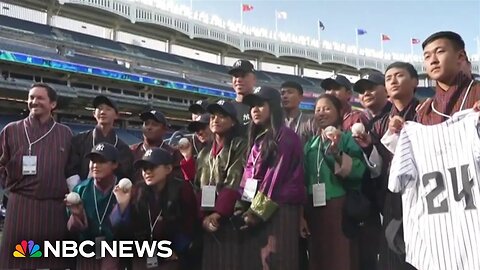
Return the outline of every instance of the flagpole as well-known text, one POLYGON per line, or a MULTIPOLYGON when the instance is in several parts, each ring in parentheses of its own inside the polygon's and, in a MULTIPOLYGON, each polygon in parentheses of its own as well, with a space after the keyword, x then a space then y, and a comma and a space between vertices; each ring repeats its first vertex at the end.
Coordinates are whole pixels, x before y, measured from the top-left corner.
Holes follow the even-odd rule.
POLYGON ((383 59, 384 53, 384 45, 383 42, 384 44, 383 39, 383 34, 380 34, 381 49, 382 57, 383 59))
POLYGON ((278 14, 276 9, 275 11, 275 38, 276 38, 278 30, 278 14))
POLYGON ((320 21, 318 21, 317 24, 318 40, 319 47, 320 49, 322 48, 321 41, 321 32, 320 21))
POLYGON ((359 41, 358 32, 358 28, 355 29, 356 46, 357 50, 356 65, 357 67, 355 68, 358 68, 359 64, 359 41))
POLYGON ((193 11, 193 0, 190 0, 190 10, 193 11))
POLYGON ((410 49, 411 49, 410 53, 411 61, 413 61, 414 48, 413 47, 413 40, 411 37, 410 44, 410 49))
MULTIPOLYGON (((244 3, 240 2, 240 13, 241 25, 243 29, 243 4, 244 3)), ((242 31, 243 33, 243 30, 242 31)))

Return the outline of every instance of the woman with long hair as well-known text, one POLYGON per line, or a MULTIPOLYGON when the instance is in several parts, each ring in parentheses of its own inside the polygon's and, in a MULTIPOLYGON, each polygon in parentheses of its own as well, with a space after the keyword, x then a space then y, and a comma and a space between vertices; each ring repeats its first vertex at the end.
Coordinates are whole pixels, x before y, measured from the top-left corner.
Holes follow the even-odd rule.
POLYGON ((201 198, 200 201, 202 225, 204 230, 204 239, 202 269, 217 270, 227 269, 231 270, 240 269, 238 233, 229 221, 234 211, 235 203, 239 198, 238 189, 242 176, 245 163, 247 142, 244 138, 237 136, 238 130, 238 125, 236 111, 232 103, 224 100, 220 100, 216 103, 208 105, 207 110, 210 114, 210 129, 213 135, 212 142, 206 145, 200 152, 197 159, 197 171, 195 179, 195 186, 198 190, 198 194, 201 198))
POLYGON ((197 215, 196 199, 191 184, 181 179, 174 178, 172 174, 174 159, 170 153, 160 148, 152 148, 147 150, 142 158, 134 163, 134 167, 141 169, 144 181, 136 183, 132 189, 126 189, 117 185, 113 190, 117 203, 109 217, 115 232, 123 232, 122 238, 137 241, 156 241, 167 240, 172 242, 171 248, 174 253, 168 258, 154 257, 133 257, 133 269, 147 269, 167 270, 188 269, 186 259, 193 236, 193 231, 197 215))
MULTIPOLYGON (((243 269, 298 269, 298 235, 300 211, 305 199, 305 187, 303 183, 304 171, 302 147, 300 139, 294 131, 285 126, 279 90, 269 87, 260 87, 255 90, 253 94, 244 97, 243 102, 250 106, 251 123, 249 129, 249 153, 240 188, 241 198, 239 205, 243 210, 240 226, 244 231, 242 238, 242 259, 243 269)), ((236 213, 240 215, 241 210, 236 213)))
POLYGON ((304 147, 305 159, 305 182, 308 193, 308 198, 304 213, 300 220, 301 234, 303 238, 309 235, 309 269, 313 270, 320 269, 351 270, 357 269, 355 258, 357 253, 356 246, 345 235, 345 231, 348 230, 349 221, 344 208, 347 190, 360 190, 361 180, 366 168, 364 162, 361 148, 357 145, 350 132, 340 132, 342 126, 341 107, 340 101, 332 95, 324 94, 317 100, 315 109, 316 135, 306 142, 304 147))

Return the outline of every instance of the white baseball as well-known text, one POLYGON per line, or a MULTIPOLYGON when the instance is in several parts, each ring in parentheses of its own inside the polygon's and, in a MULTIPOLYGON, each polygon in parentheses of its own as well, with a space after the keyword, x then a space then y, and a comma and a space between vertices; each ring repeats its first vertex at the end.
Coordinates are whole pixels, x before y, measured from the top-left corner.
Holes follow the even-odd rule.
POLYGON ((181 138, 178 143, 178 144, 180 147, 184 147, 188 146, 189 142, 190 143, 188 139, 186 138, 181 138))
POLYGON ((132 187, 133 184, 132 184, 131 180, 127 178, 124 178, 120 180, 118 184, 119 188, 123 190, 124 192, 128 192, 132 187))
POLYGON ((365 126, 361 123, 356 123, 352 125, 351 130, 354 136, 355 135, 360 135, 365 133, 365 126))
POLYGON ((76 205, 81 203, 81 198, 79 194, 75 192, 71 192, 67 195, 66 200, 69 204, 76 205))
POLYGON ((338 131, 335 127, 331 126, 329 126, 325 128, 324 132, 325 136, 330 137, 332 135, 334 135, 338 133, 338 131))

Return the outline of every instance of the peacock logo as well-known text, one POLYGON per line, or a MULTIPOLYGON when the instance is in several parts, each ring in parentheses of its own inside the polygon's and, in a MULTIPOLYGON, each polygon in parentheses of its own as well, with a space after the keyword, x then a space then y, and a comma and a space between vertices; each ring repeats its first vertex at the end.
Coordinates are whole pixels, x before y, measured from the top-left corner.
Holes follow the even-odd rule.
POLYGON ((26 240, 22 240, 21 243, 16 245, 15 250, 13 253, 13 256, 19 258, 37 258, 42 257, 42 252, 40 251, 40 247, 39 245, 34 243, 34 241, 30 240, 27 242, 26 240))

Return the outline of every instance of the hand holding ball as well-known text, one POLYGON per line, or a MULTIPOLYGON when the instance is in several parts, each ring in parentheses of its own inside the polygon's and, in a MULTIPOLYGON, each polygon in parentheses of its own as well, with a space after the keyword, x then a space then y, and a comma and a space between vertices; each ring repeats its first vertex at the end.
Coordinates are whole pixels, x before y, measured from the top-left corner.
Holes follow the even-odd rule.
POLYGON ((119 181, 118 186, 122 191, 126 193, 130 191, 132 187, 133 184, 132 184, 131 180, 127 178, 124 178, 119 181))
POLYGON ((356 123, 352 125, 351 129, 352 133, 354 136, 358 136, 364 134, 366 130, 365 131, 365 126, 361 123, 356 123))
POLYGON ((81 198, 79 194, 75 192, 70 192, 66 197, 66 202, 71 205, 77 205, 81 203, 81 198))

